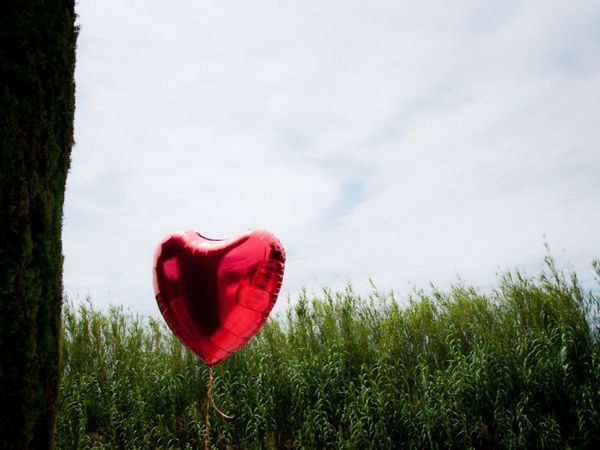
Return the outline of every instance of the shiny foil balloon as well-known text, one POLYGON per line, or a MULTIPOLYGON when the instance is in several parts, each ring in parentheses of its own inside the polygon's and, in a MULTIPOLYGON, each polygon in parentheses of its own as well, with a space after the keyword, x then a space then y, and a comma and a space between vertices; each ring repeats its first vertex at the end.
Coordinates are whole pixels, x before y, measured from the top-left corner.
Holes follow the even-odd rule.
POLYGON ((267 231, 250 230, 234 238, 223 240, 208 239, 193 231, 184 231, 171 234, 160 243, 155 253, 153 274, 155 295, 161 312, 171 330, 184 344, 207 364, 211 366, 228 357, 255 335, 267 318, 277 298, 283 278, 285 255, 283 247, 277 238, 267 231))

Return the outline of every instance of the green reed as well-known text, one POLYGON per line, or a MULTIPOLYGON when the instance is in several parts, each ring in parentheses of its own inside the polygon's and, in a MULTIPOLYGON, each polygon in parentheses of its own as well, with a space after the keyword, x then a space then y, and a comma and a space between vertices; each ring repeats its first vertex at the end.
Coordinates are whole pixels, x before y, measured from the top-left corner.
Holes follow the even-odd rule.
MULTIPOLYGON (((600 339, 598 325, 599 296, 583 290, 575 275, 565 276, 548 257, 543 271, 535 278, 516 272, 504 274, 493 291, 486 293, 460 283, 444 292, 434 289, 418 291, 400 304, 393 294, 374 291, 368 296, 357 295, 350 285, 341 291, 323 290, 318 296, 302 292, 282 318, 271 319, 248 345, 215 368, 214 402, 226 412, 236 415, 233 421, 211 414, 210 448, 343 448, 347 449, 446 448, 594 448, 600 445, 600 339)), ((64 313, 63 369, 57 439, 59 449, 94 448, 204 448, 207 368, 176 340, 160 320, 138 316, 117 308, 101 313, 89 301, 76 307, 67 302, 64 313)), ((600 277, 600 263, 594 265, 600 277)))

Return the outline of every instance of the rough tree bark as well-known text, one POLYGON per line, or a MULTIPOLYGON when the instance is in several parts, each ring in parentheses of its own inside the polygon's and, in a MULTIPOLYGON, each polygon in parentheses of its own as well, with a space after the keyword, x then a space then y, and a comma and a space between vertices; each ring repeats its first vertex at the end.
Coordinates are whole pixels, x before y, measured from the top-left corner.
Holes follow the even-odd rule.
POLYGON ((73 141, 75 48, 77 35, 73 0, 1 0, 0 5, 0 445, 3 449, 52 448, 55 425, 59 380, 59 359, 62 294, 62 264, 61 227, 65 186, 73 141))

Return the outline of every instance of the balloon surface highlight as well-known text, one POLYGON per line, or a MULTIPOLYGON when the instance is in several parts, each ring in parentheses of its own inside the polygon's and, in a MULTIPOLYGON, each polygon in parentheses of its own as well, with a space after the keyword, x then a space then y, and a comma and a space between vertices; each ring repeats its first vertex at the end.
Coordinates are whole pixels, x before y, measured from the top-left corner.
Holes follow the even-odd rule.
POLYGON ((167 324, 179 340, 211 367, 231 355, 255 335, 266 320, 277 299, 284 273, 285 253, 282 245, 273 234, 262 230, 250 230, 230 239, 220 240, 208 239, 193 231, 184 231, 173 233, 161 241, 154 256, 153 275, 155 296, 160 310, 167 324))

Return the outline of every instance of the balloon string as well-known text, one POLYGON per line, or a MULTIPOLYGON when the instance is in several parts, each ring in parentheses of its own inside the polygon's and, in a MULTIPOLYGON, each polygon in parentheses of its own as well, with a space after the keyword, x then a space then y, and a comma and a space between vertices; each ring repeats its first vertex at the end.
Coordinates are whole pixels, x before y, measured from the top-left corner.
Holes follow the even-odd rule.
POLYGON ((228 419, 232 419, 236 416, 232 415, 228 415, 222 412, 216 405, 212 397, 213 383, 213 374, 212 365, 209 368, 209 374, 207 394, 206 413, 205 419, 206 423, 205 450, 209 450, 210 419, 209 421, 210 414, 209 416, 211 406, 218 414, 224 418, 228 419))
POLYGON ((206 424, 205 444, 204 446, 205 450, 209 450, 209 444, 210 424, 209 420, 210 400, 212 396, 212 388, 213 380, 212 367, 210 367, 210 373, 209 377, 207 393, 206 412, 205 420, 206 424))

